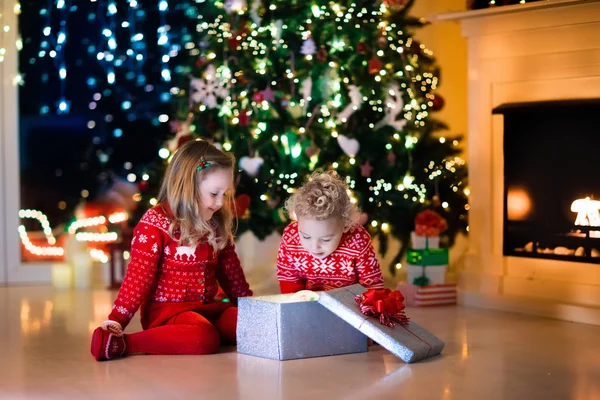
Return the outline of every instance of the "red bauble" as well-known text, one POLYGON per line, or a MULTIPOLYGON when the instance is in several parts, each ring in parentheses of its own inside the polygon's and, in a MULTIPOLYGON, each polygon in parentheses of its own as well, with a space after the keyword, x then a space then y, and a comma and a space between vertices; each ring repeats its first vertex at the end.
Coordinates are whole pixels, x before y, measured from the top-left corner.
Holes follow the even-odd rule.
POLYGON ((386 158, 387 158, 388 164, 391 166, 395 165, 396 161, 396 155, 393 151, 389 151, 386 158))
POLYGON ((238 218, 242 217, 246 213, 249 208, 251 201, 250 197, 245 194, 243 194, 235 198, 234 203, 235 201, 235 217, 238 218))
POLYGON ((205 65, 207 61, 207 58, 204 56, 201 57, 197 59, 196 64, 197 67, 201 67, 205 65))
POLYGON ((321 48, 318 52, 316 57, 318 61, 322 63, 326 62, 328 57, 328 53, 326 49, 325 48, 321 48))
POLYGON ((316 146, 312 145, 305 149, 305 154, 310 158, 316 154, 317 154, 319 150, 318 149, 316 146))
POLYGON ((149 187, 149 182, 147 181, 141 180, 143 181, 138 182, 138 189, 143 192, 144 191, 149 187))
POLYGON ((445 102, 445 101, 443 97, 437 94, 436 94, 433 100, 432 99, 433 104, 431 108, 432 111, 439 111, 444 108, 445 102))
POLYGON ((365 42, 361 42, 357 45, 356 49, 358 53, 363 54, 367 52, 369 48, 367 44, 365 42))
POLYGON ((261 102, 265 100, 264 94, 263 95, 262 91, 261 91, 254 94, 253 99, 256 102, 261 102))
POLYGON ((368 62, 368 70, 369 74, 375 74, 380 72, 383 65, 383 63, 375 56, 373 56, 368 62))
POLYGON ((403 10, 406 6, 407 2, 407 0, 383 0, 383 4, 387 6, 389 8, 394 10, 395 11, 399 11, 403 10))
POLYGON ((248 126, 249 124, 249 114, 244 110, 242 111, 241 111, 238 120, 239 118, 239 125, 242 126, 248 126))
POLYGON ((238 45, 239 45, 239 41, 235 38, 237 37, 233 37, 228 39, 229 50, 236 50, 238 45))
POLYGON ((186 135, 179 138, 177 144, 177 149, 178 149, 188 142, 192 141, 193 140, 193 136, 191 135, 186 135))

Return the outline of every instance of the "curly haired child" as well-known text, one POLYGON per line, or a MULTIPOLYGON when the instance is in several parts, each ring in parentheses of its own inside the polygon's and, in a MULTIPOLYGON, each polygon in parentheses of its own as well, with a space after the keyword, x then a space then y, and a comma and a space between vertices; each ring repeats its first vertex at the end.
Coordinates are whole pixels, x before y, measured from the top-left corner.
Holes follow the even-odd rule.
POLYGON ((281 293, 292 293, 305 289, 314 291, 335 289, 359 283, 367 288, 384 288, 384 283, 381 271, 371 241, 371 237, 364 227, 357 223, 359 214, 357 207, 351 201, 348 186, 335 172, 315 172, 306 184, 297 190, 286 202, 286 209, 293 222, 285 228, 279 250, 277 261, 277 272, 281 293))

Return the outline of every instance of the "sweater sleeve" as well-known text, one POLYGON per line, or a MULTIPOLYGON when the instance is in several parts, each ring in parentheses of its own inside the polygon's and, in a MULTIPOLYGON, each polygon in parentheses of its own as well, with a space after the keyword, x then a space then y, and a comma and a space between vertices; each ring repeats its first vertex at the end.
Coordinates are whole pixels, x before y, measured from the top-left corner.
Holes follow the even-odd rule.
POLYGON ((119 322, 123 329, 127 326, 135 313, 143 302, 147 300, 156 280, 157 272, 165 241, 165 234, 153 222, 154 215, 158 211, 150 209, 143 217, 134 230, 134 235, 131 244, 131 250, 130 261, 125 276, 111 312, 108 319, 119 322))
POLYGON ((297 275, 297 271, 291 259, 291 255, 286 242, 288 239, 289 229, 286 229, 283 234, 281 243, 278 251, 277 262, 277 276, 282 294, 297 292, 306 288, 306 280, 297 275))
POLYGON ((223 250, 220 251, 218 257, 219 264, 216 273, 217 279, 221 287, 232 303, 237 304, 237 298, 252 296, 253 294, 246 279, 238 257, 236 253, 234 243, 230 241, 223 250))
POLYGON ((358 234, 356 237, 360 244, 359 254, 356 259, 356 267, 359 283, 364 287, 368 289, 375 289, 384 288, 384 282, 380 266, 373 247, 369 233, 362 226, 358 228, 358 234))

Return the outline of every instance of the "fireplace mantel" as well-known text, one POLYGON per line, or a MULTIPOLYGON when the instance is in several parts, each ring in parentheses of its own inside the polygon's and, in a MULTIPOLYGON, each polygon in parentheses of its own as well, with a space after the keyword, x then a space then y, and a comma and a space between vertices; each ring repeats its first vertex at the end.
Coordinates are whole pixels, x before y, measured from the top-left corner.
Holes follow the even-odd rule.
POLYGON ((503 255, 503 211, 504 189, 503 116, 492 114, 492 110, 502 104, 577 99, 600 99, 600 1, 564 0, 549 1, 440 15, 437 20, 454 20, 461 23, 463 35, 468 38, 468 144, 470 207, 470 248, 459 281, 462 304, 529 313, 574 321, 600 325, 600 264, 531 259, 503 255))
POLYGON ((464 20, 485 17, 511 14, 518 13, 525 13, 529 11, 536 11, 544 9, 548 9, 564 7, 568 7, 581 4, 597 2, 600 0, 547 0, 542 1, 499 7, 491 7, 487 9, 453 12, 438 15, 434 18, 441 21, 464 20))

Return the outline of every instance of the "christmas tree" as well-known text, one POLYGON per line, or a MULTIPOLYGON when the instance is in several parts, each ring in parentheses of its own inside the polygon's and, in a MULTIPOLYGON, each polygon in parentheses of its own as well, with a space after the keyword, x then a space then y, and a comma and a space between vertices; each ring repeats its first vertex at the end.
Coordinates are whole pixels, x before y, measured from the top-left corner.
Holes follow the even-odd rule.
POLYGON ((199 15, 197 30, 201 38, 198 46, 190 45, 198 56, 191 65, 177 69, 182 87, 176 90, 179 101, 177 133, 161 151, 165 160, 183 143, 194 138, 209 140, 238 156, 240 170, 236 184, 240 231, 250 230, 261 239, 276 230, 281 230, 289 221, 282 208, 285 200, 315 169, 335 169, 350 184, 352 197, 363 211, 361 222, 380 240, 382 253, 386 251, 389 236, 393 235, 404 244, 392 265, 399 261, 413 229, 415 214, 426 208, 433 208, 447 219, 450 246, 456 234, 467 229, 467 195, 465 163, 460 157, 459 137, 451 138, 436 133, 448 128, 431 114, 443 106, 443 99, 434 93, 439 83, 438 70, 431 52, 412 38, 412 31, 425 23, 408 15, 412 1, 393 0, 369 1, 228 0, 205 2, 199 15))

